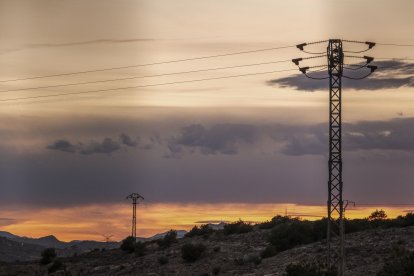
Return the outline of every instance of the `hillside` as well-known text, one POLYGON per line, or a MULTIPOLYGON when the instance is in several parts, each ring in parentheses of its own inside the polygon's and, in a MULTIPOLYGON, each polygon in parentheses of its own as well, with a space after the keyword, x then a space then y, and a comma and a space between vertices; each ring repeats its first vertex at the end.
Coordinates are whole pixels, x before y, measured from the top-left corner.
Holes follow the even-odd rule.
POLYGON ((88 252, 95 249, 101 249, 103 248, 108 249, 119 248, 119 242, 114 242, 84 241, 75 241, 65 242, 58 240, 55 236, 51 235, 39 238, 21 237, 5 231, 0 231, 0 262, 7 262, 39 260, 42 251, 46 248, 56 248, 57 254, 58 256, 63 257, 71 256, 75 254, 80 254, 88 252))
MULTIPOLYGON (((285 275, 285 267, 291 263, 303 263, 313 260, 322 260, 325 253, 325 246, 322 241, 297 246, 293 248, 279 253, 272 257, 263 259, 259 256, 268 245, 268 239, 272 230, 254 227, 252 231, 247 233, 226 235, 219 231, 214 232, 206 238, 202 236, 186 237, 178 240, 169 247, 163 249, 158 246, 156 242, 149 242, 144 256, 138 256, 124 252, 119 249, 92 252, 74 257, 61 259, 67 271, 74 275, 285 275), (183 260, 181 253, 182 246, 187 243, 204 244, 206 249, 199 259, 193 262, 187 262, 183 260)), ((348 234, 346 238, 346 275, 375 275, 383 266, 391 256, 407 251, 414 251, 414 226, 406 227, 378 228, 348 234)), ((47 267, 38 265, 36 261, 22 264, 10 264, 2 266, 0 270, 0 275, 47 275, 47 267)))

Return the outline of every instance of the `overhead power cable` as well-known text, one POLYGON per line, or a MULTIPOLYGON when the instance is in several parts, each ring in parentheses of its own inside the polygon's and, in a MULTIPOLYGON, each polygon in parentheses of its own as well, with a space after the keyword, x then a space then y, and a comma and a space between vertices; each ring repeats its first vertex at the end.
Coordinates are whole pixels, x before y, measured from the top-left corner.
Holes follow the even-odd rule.
POLYGON ((389 46, 404 47, 414 47, 414 44, 404 44, 388 43, 377 43, 377 45, 385 46, 389 46))
POLYGON ((138 88, 152 87, 177 84, 199 82, 213 80, 223 79, 240 77, 258 75, 276 73, 283 72, 296 71, 296 69, 285 69, 283 70, 279 70, 263 72, 243 74, 227 76, 200 79, 196 79, 183 81, 179 81, 162 83, 145 85, 132 86, 113 88, 105 89, 91 90, 75 92, 71 92, 54 94, 41 95, 24 97, 12 98, 4 99, 0 99, 0 102, 7 102, 32 99, 43 98, 55 97, 62 96, 77 95, 93 93, 104 92, 123 90, 138 88))
POLYGON ((291 45, 287 46, 284 46, 268 48, 252 50, 236 52, 220 54, 215 55, 205 56, 190 58, 173 60, 142 64, 133 65, 117 67, 114 67, 99 69, 72 72, 57 74, 30 77, 13 79, 5 80, 0 80, 0 83, 26 80, 45 78, 61 76, 75 75, 80 74, 107 71, 120 69, 149 66, 164 64, 175 63, 189 61, 206 59, 237 55, 253 53, 260 52, 291 48, 296 47, 296 45, 291 45))
MULTIPOLYGON (((166 76, 185 74, 203 72, 221 70, 227 69, 247 67, 263 65, 281 63, 288 62, 292 61, 289 59, 287 60, 273 61, 260 63, 248 64, 232 66, 211 68, 196 70, 176 72, 167 73, 151 75, 138 76, 134 76, 122 78, 118 78, 101 80, 84 82, 80 82, 64 84, 53 85, 43 86, 24 88, 11 89, 5 90, 0 91, 0 93, 3 93, 17 91, 22 91, 40 89, 49 88, 62 87, 79 85, 90 84, 118 81, 125 80, 137 79, 146 78, 166 76)), ((315 57, 309 57, 303 59, 310 59, 315 57)))

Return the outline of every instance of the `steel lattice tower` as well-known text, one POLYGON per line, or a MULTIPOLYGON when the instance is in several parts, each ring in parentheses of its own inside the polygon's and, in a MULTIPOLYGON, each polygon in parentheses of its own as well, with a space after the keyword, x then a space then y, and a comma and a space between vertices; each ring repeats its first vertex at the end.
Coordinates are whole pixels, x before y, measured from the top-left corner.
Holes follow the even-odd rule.
POLYGON ((131 236, 134 238, 136 238, 136 206, 138 202, 139 199, 144 199, 142 196, 137 193, 133 193, 126 197, 126 199, 132 199, 133 208, 132 223, 132 231, 131 236))
POLYGON ((343 62, 344 58, 342 46, 342 41, 337 39, 330 39, 327 49, 328 66, 329 82, 329 158, 328 165, 329 169, 328 192, 328 202, 327 200, 328 216, 327 242, 328 248, 328 266, 338 268, 338 274, 343 276, 344 256, 344 235, 343 214, 344 210, 343 205, 342 159, 342 98, 342 84, 343 62))
POLYGON ((368 56, 344 56, 344 52, 351 53, 362 53, 370 50, 375 46, 375 42, 365 42, 349 40, 331 39, 329 40, 298 44, 296 47, 302 51, 313 56, 292 59, 292 62, 298 66, 300 71, 309 78, 315 80, 324 80, 329 79, 329 131, 328 190, 327 211, 328 209, 327 230, 327 264, 330 271, 336 271, 338 275, 342 276, 344 272, 344 240, 344 214, 346 206, 349 201, 343 199, 342 164, 342 77, 353 80, 364 79, 373 73, 378 67, 369 64, 375 59, 368 56), (303 49, 306 46, 314 45, 328 42, 327 53, 327 65, 308 66, 300 67, 299 63, 306 60, 314 59, 325 57, 324 52, 310 52, 303 49), (343 51, 342 44, 343 42, 368 45, 367 49, 359 51, 343 51), (362 77, 356 77, 343 75, 344 68, 354 73, 365 68, 370 69, 369 73, 362 77), (348 67, 344 67, 344 58, 346 57, 361 59, 365 59, 365 64, 347 64, 348 67), (327 70, 328 76, 324 77, 316 75, 309 75, 308 72, 318 72, 323 74, 327 71, 315 70, 309 70, 312 68, 322 68, 327 70))

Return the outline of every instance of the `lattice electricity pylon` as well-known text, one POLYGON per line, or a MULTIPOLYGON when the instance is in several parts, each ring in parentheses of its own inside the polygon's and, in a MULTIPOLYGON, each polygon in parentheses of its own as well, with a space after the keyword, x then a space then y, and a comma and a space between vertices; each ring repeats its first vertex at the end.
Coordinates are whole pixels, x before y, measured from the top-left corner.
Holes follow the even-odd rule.
POLYGON ((137 193, 133 193, 126 197, 126 199, 132 199, 133 208, 132 223, 132 231, 131 236, 136 239, 136 206, 138 202, 139 199, 144 199, 144 197, 143 197, 137 193))
POLYGON ((344 65, 344 52, 357 53, 366 52, 376 45, 372 42, 364 42, 334 39, 329 40, 298 44, 297 48, 306 53, 319 56, 292 59, 292 62, 296 64, 301 72, 311 79, 322 80, 329 79, 329 155, 328 168, 329 169, 327 211, 328 215, 327 226, 327 260, 328 268, 333 271, 337 271, 338 275, 342 276, 344 272, 344 258, 345 254, 344 249, 344 215, 345 209, 343 197, 342 166, 342 77, 350 79, 362 79, 367 77, 375 71, 377 66, 367 65, 373 61, 372 57, 365 56, 361 57, 355 56, 347 56, 350 58, 361 58, 366 60, 365 64, 349 64, 347 68, 344 65), (327 59, 327 65, 299 67, 299 63, 306 59, 319 58, 323 52, 313 52, 305 51, 304 47, 310 45, 323 43, 328 42, 326 55, 327 59), (343 42, 358 43, 362 43, 368 45, 367 49, 360 51, 344 51, 342 46, 343 42), (343 75, 344 69, 353 70, 357 70, 367 68, 371 71, 366 75, 362 77, 352 77, 343 75), (324 67, 325 72, 319 72, 328 75, 324 77, 308 74, 308 69, 317 67, 324 67))

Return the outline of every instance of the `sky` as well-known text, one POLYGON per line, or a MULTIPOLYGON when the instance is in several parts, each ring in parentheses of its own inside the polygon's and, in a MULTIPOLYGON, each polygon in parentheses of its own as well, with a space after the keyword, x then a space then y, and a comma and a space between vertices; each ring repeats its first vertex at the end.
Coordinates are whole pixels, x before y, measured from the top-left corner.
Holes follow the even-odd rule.
MULTIPOLYGON (((328 82, 307 79, 296 70, 249 76, 154 86, 150 85, 264 72, 297 69, 291 62, 269 63, 309 56, 294 47, 236 55, 144 66, 137 65, 287 46, 333 38, 378 42, 368 54, 377 58, 378 71, 369 78, 361 81, 343 80, 344 198, 358 203, 349 216, 367 216, 374 208, 383 208, 395 216, 413 209, 414 109, 413 48, 382 45, 387 43, 414 44, 412 33, 414 19, 411 15, 414 5, 413 1, 341 1, 305 0, 283 1, 213 0, 57 1, 0 1, 0 205, 0 229, 22 235, 37 237, 52 234, 63 240, 80 239, 100 239, 102 234, 112 234, 119 240, 129 234, 131 206, 125 197, 134 191, 146 198, 138 208, 138 235, 149 236, 172 228, 186 229, 205 221, 235 220, 262 221, 289 210, 291 214, 322 216, 327 197, 328 111, 328 82), (231 67, 257 63, 268 64, 166 76, 155 75, 222 67, 231 67), (118 90, 40 98, 32 97, 118 88, 118 90), (120 78, 130 79, 77 85, 55 86, 120 78), (67 73, 99 70, 81 74, 67 73)), ((365 50, 365 45, 344 42, 345 51, 365 50)), ((325 42, 308 47, 309 51, 326 52, 325 42)), ((309 60, 309 65, 326 65, 326 59, 309 60)), ((347 58, 345 63, 357 63, 359 59, 347 58)))

